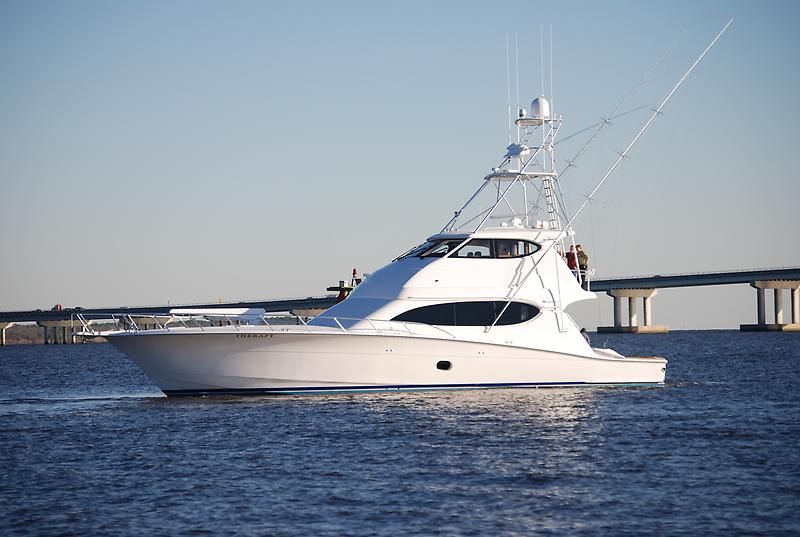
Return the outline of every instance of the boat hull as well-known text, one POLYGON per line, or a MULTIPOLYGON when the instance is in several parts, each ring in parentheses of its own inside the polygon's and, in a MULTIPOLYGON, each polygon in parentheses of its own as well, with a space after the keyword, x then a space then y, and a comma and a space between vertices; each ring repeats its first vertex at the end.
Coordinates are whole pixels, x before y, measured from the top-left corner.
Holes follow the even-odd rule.
POLYGON ((167 396, 215 394, 254 393, 295 394, 299 393, 524 387, 631 384, 663 384, 667 360, 660 358, 629 358, 598 353, 592 356, 582 356, 504 345, 456 340, 395 335, 297 332, 239 333, 201 331, 180 334, 149 332, 111 336, 110 341, 140 367, 167 396))

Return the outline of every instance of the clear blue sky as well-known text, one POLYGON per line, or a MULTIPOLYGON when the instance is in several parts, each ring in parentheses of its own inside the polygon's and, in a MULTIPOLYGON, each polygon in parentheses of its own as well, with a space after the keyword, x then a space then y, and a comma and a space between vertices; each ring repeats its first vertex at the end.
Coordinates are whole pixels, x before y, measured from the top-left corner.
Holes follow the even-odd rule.
MULTIPOLYGON (((796 129, 800 122, 800 3, 771 1, 589 2, 209 2, 5 1, 0 6, 0 309, 48 308, 54 304, 89 306, 134 305, 317 295, 355 268, 368 273, 441 228, 504 152, 506 137, 505 32, 519 33, 522 102, 539 94, 539 26, 553 27, 555 108, 565 119, 564 134, 580 130, 609 112, 666 49, 671 51, 630 103, 656 105, 730 17, 734 23, 575 226, 601 277, 800 265, 796 129)), ((678 328, 731 326, 754 321, 755 292, 744 286, 720 290, 662 291, 654 304, 655 321, 678 328)), ((640 112, 617 122, 564 186, 574 208, 647 116, 640 112)), ((610 323, 610 307, 606 299, 581 310, 587 325, 610 323)), ((567 159, 578 146, 565 144, 560 156, 567 159)))

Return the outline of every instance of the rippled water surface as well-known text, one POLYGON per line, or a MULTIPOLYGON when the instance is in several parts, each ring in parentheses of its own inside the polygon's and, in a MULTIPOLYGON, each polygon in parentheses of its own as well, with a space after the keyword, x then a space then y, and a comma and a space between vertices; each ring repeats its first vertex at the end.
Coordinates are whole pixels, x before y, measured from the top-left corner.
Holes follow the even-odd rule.
POLYGON ((0 535, 477 535, 800 534, 800 334, 761 334, 715 331, 593 338, 626 354, 662 355, 670 359, 666 388, 578 388, 288 397, 167 399, 130 363, 110 345, 50 346, 13 346, 0 349, 0 535))

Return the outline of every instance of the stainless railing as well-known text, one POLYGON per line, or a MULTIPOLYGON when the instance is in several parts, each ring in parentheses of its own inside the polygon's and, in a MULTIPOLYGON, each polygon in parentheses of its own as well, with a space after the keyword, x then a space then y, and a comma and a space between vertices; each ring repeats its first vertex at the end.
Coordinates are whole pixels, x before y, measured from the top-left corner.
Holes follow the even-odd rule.
POLYGON ((216 327, 227 327, 239 332, 255 327, 265 328, 273 332, 295 330, 312 332, 327 328, 349 334, 382 334, 422 336, 442 335, 455 340, 455 335, 441 327, 426 324, 378 319, 346 317, 318 317, 319 322, 328 321, 328 324, 309 324, 304 318, 294 315, 275 316, 259 315, 237 316, 225 314, 180 315, 174 314, 114 314, 75 314, 74 319, 83 328, 79 334, 86 337, 95 337, 117 332, 144 332, 150 330, 163 330, 170 332, 178 328, 206 331, 216 327), (107 329, 110 324, 113 328, 107 329))

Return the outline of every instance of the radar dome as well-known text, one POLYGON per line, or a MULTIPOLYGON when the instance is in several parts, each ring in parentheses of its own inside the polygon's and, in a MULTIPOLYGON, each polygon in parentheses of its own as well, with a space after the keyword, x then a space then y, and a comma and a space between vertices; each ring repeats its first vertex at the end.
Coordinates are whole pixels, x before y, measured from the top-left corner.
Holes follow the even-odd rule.
POLYGON ((550 105, 548 101, 543 97, 539 97, 534 99, 531 103, 530 110, 530 117, 541 120, 543 122, 551 120, 550 113, 550 105))

